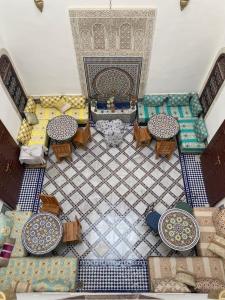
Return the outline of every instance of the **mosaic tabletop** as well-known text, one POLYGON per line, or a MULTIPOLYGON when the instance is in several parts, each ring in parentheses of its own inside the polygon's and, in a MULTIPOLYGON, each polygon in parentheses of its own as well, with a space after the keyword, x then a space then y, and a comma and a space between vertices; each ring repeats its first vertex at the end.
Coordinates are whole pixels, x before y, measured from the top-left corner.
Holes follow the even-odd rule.
POLYGON ((54 140, 59 141, 66 141, 71 139, 75 134, 77 130, 78 126, 76 119, 70 116, 64 115, 60 115, 62 116, 58 116, 49 121, 48 125, 47 126, 47 132, 49 137, 54 140))
POLYGON ((46 254, 55 249, 61 240, 63 232, 63 228, 61 223, 59 219, 55 215, 48 213, 40 213, 33 215, 23 227, 22 238, 23 244, 29 253, 36 255, 46 254))
POLYGON ((159 229, 159 234, 162 240, 166 245, 172 249, 180 251, 184 251, 192 249, 196 245, 198 241, 200 236, 198 224, 195 218, 189 213, 183 210, 174 208, 175 209, 170 209, 165 212, 160 218, 158 227, 159 229))
POLYGON ((171 116, 168 116, 164 114, 158 114, 151 117, 151 118, 148 122, 148 128, 151 134, 157 139, 170 139, 177 135, 177 134, 179 131, 179 124, 175 118, 171 116))

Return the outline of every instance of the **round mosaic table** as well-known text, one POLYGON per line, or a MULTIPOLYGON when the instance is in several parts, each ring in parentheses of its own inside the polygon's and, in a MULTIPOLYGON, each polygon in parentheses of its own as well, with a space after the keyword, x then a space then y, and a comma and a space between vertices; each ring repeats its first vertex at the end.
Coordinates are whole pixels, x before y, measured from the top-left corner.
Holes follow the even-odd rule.
POLYGON ((160 218, 159 222, 158 227, 159 234, 162 240, 166 245, 172 249, 180 251, 184 251, 192 249, 196 245, 199 240, 200 236, 199 227, 197 222, 195 218, 189 213, 185 211, 180 209, 174 208, 175 209, 170 209, 165 212, 160 218))
POLYGON ((47 133, 50 138, 59 142, 67 141, 71 139, 75 134, 77 130, 78 126, 76 119, 70 116, 65 115, 61 115, 61 116, 56 117, 49 121, 48 125, 47 126, 47 133))
POLYGON ((32 216, 26 223, 23 228, 22 235, 22 241, 24 246, 28 252, 34 255, 41 255, 46 254, 54 250, 61 240, 63 232, 63 228, 61 223, 59 219, 54 215, 50 213, 39 213, 32 216))
POLYGON ((177 120, 174 117, 165 115, 166 114, 159 114, 151 117, 151 118, 148 122, 148 129, 151 134, 157 139, 162 140, 167 140, 172 138, 175 136, 176 136, 179 131, 179 124, 177 120))

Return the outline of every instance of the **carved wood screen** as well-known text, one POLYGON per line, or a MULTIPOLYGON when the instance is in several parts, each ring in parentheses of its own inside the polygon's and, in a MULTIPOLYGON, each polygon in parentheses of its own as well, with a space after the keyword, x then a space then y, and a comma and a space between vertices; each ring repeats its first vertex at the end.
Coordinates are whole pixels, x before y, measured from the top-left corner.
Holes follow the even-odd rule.
POLYGON ((200 97, 200 101, 203 108, 203 112, 205 116, 206 114, 214 100, 217 94, 225 79, 225 52, 218 57, 218 58, 215 64, 207 82, 202 93, 200 97))
POLYGON ((12 64, 9 59, 6 55, 2 55, 0 58, 0 75, 4 84, 17 108, 22 117, 24 117, 24 113, 23 113, 25 106, 27 102, 27 97, 24 91, 12 64))

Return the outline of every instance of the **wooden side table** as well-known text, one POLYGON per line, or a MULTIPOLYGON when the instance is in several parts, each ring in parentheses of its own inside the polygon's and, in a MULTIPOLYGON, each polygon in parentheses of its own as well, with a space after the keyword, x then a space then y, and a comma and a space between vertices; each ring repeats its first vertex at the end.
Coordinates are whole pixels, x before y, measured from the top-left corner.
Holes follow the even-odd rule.
POLYGON ((77 218, 75 221, 71 222, 64 223, 63 226, 64 231, 63 240, 64 243, 69 242, 74 242, 78 243, 82 241, 81 238, 81 231, 82 227, 79 220, 77 218))

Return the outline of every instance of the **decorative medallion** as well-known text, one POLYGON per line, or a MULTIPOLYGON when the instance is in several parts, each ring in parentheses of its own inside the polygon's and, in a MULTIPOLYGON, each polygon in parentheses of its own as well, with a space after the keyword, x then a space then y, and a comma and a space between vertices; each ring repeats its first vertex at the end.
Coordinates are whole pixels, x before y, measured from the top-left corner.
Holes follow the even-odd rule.
MULTIPOLYGON (((87 79, 87 73, 85 74, 84 58, 89 58, 134 58, 140 58, 142 61, 142 66, 139 85, 136 89, 138 93, 136 96, 142 97, 144 94, 144 90, 147 80, 150 56, 151 52, 155 20, 156 14, 156 10, 152 9, 112 9, 108 10, 104 9, 79 9, 75 10, 70 10, 70 19, 79 70, 82 92, 87 98, 90 94, 90 83, 87 79)), ((106 94, 110 94, 109 90, 106 94)))
POLYGON ((39 255, 48 253, 57 247, 62 237, 63 232, 63 228, 61 223, 59 219, 54 215, 49 213, 39 213, 32 216, 23 227, 22 238, 23 244, 27 251, 35 255, 39 255))
POLYGON ((182 251, 190 250, 196 245, 198 241, 200 236, 199 229, 196 219, 189 213, 183 210, 178 209, 174 208, 166 211, 161 217, 159 221, 159 232, 160 236, 165 244, 169 247, 175 250, 182 251))

